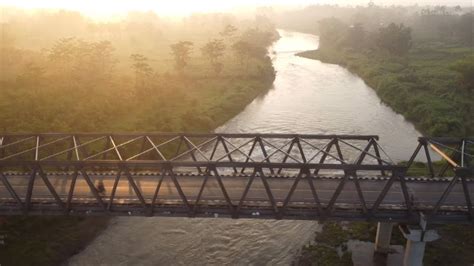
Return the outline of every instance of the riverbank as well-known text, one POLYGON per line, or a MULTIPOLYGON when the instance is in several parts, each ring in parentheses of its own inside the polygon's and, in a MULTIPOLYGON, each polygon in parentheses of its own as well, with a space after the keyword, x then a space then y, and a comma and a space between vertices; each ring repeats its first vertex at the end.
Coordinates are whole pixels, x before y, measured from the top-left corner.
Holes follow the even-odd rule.
POLYGON ((375 91, 382 101, 415 125, 420 131, 429 136, 468 136, 474 134, 474 120, 473 111, 474 93, 462 88, 458 80, 460 75, 450 67, 460 60, 474 55, 472 48, 468 47, 456 47, 435 43, 427 43, 425 44, 417 44, 406 57, 392 57, 385 55, 381 55, 376 52, 356 52, 350 49, 334 49, 330 48, 299 53, 298 56, 323 61, 321 62, 341 65, 360 77, 375 91))
MULTIPOLYGON (((308 51, 297 54, 302 57, 342 66, 363 79, 376 92, 380 99, 394 110, 402 115, 426 135, 435 136, 468 136, 474 134, 474 119, 472 105, 474 101, 474 93, 464 89, 458 81, 459 76, 452 67, 455 63, 467 57, 473 56, 472 48, 464 47, 451 47, 439 44, 419 44, 404 58, 387 57, 376 53, 362 52, 356 52, 350 49, 343 49, 339 50, 330 48, 308 51)), ((323 232, 316 232, 315 242, 303 248, 297 264, 302 265, 310 265, 315 262, 319 265, 352 265, 352 261, 346 258, 352 256, 346 246, 350 238, 365 241, 375 241, 376 224, 367 227, 365 223, 351 223, 344 226, 330 224, 324 226, 323 232), (354 233, 354 228, 365 227, 370 238, 354 233), (332 239, 341 239, 337 243, 329 245, 325 244, 332 239)), ((451 225, 436 227, 441 237, 440 240, 428 244, 424 261, 425 265, 471 265, 474 261, 474 255, 470 252, 474 249, 473 226, 451 225)), ((392 238, 392 245, 404 245, 405 243, 399 231, 395 229, 392 238)))
MULTIPOLYGON (((363 258, 363 261, 354 261, 355 258, 360 256, 354 256, 350 246, 351 241, 361 241, 371 245, 375 239, 377 226, 376 223, 359 222, 347 223, 341 223, 327 222, 322 225, 321 231, 316 232, 313 241, 303 247, 299 256, 295 261, 296 265, 304 266, 308 265, 329 265, 351 266, 357 263, 360 265, 385 265, 383 261, 379 261, 375 260, 371 257, 363 258)), ((450 265, 454 266, 471 265, 474 260, 474 254, 471 253, 474 248, 474 231, 471 226, 465 225, 446 225, 435 227, 441 237, 439 240, 429 243, 426 248, 424 260, 424 265, 433 266, 441 265, 446 266, 450 265)), ((392 234, 391 246, 405 247, 406 241, 397 227, 394 227, 392 234)), ((401 263, 402 254, 393 254, 392 263, 396 264, 401 263)), ((371 256, 372 251, 357 250, 353 252, 363 252, 365 256, 371 256)), ((398 251, 403 253, 403 249, 398 251)))
MULTIPOLYGON (((39 131, 123 131, 127 132, 140 131, 180 131, 209 132, 221 125, 245 108, 254 98, 270 89, 275 78, 275 72, 270 58, 263 56, 251 68, 244 70, 230 58, 226 61, 227 71, 218 76, 210 74, 210 67, 205 66, 205 62, 199 62, 201 74, 190 73, 185 76, 166 74, 153 81, 156 85, 148 89, 146 95, 128 93, 134 90, 132 82, 122 84, 121 92, 104 90, 89 100, 76 92, 71 91, 65 93, 46 87, 38 99, 32 98, 31 92, 15 80, 3 83, 4 87, 19 90, 6 90, 6 95, 0 99, 0 104, 9 106, 1 116, 6 119, 4 127, 9 126, 9 132, 22 131, 34 132, 39 131), (14 100, 21 96, 27 101, 40 101, 28 109, 14 100), (80 103, 75 108, 66 113, 71 98, 80 103), (25 117, 25 121, 14 123, 25 117), (70 93, 77 97, 71 97, 70 93)), ((4 244, 0 246, 0 265, 61 265, 84 248, 107 227, 110 217, 0 217, 0 234, 4 239, 4 244)), ((112 87, 118 86, 113 82, 112 87)))
MULTIPOLYGON (((61 265, 70 257, 78 253, 84 248, 99 234, 107 227, 110 217, 0 217, 0 235, 4 236, 5 245, 0 246, 0 264, 5 265, 61 265)), ((193 84, 191 88, 193 93, 188 93, 190 100, 180 104, 177 114, 180 118, 180 122, 169 120, 170 124, 165 129, 172 131, 211 131, 238 113, 256 97, 271 88, 274 79, 273 68, 269 59, 265 63, 266 74, 259 77, 223 78, 210 78, 193 84)), ((156 130, 156 127, 138 127, 141 131, 156 130)), ((144 114, 131 113, 129 119, 132 120, 136 115, 143 118, 144 114)), ((187 82, 183 82, 179 89, 184 90, 187 82)), ((118 122, 114 130, 124 125, 118 122)))

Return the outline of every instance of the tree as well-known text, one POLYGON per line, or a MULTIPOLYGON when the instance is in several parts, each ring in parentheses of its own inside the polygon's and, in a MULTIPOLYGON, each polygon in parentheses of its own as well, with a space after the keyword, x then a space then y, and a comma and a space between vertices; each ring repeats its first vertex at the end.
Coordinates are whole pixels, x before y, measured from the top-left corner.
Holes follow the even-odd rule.
POLYGON ((53 62, 57 67, 60 74, 64 76, 68 73, 70 75, 71 68, 76 50, 77 46, 76 39, 74 38, 63 38, 58 40, 49 51, 49 55, 48 56, 51 62, 53 62))
POLYGON ((320 36, 319 47, 320 49, 324 49, 334 47, 339 45, 348 28, 342 21, 338 19, 333 17, 334 18, 327 18, 323 19, 318 22, 319 36, 320 36))
POLYGON ((217 39, 213 39, 215 40, 210 41, 201 48, 201 51, 204 57, 206 57, 209 61, 216 75, 219 75, 223 68, 223 64, 221 63, 219 59, 221 58, 224 53, 226 47, 223 42, 224 41, 217 39))
POLYGON ((130 58, 133 62, 132 68, 134 69, 135 75, 135 87, 139 92, 144 90, 146 87, 146 82, 147 80, 151 75, 153 71, 148 62, 148 58, 140 54, 132 54, 130 58))
POLYGON ((257 29, 249 29, 244 32, 240 38, 243 41, 245 41, 252 44, 256 46, 259 46, 266 47, 270 45, 275 41, 277 36, 275 35, 273 31, 265 31, 257 29))
POLYGON ((245 64, 245 69, 248 70, 249 62, 251 58, 258 59, 262 59, 266 56, 266 51, 265 47, 260 46, 252 44, 246 41, 240 40, 233 44, 231 48, 232 48, 234 54, 238 59, 242 68, 245 64))
POLYGON ((400 56, 407 54, 412 45, 411 28, 403 26, 403 24, 397 25, 394 23, 392 23, 386 27, 380 28, 376 39, 377 46, 382 49, 387 50, 390 54, 400 56))
POLYGON ((248 62, 248 52, 250 49, 250 45, 249 43, 245 41, 240 40, 236 42, 235 42, 231 47, 235 56, 239 59, 239 62, 242 67, 244 65, 244 61, 247 60, 248 62))
POLYGON ((461 86, 462 86, 469 91, 474 92, 474 56, 471 56, 458 61, 450 67, 452 69, 460 74, 460 80, 461 86))
POLYGON ((190 55, 193 45, 193 43, 188 41, 180 41, 180 42, 173 44, 170 46, 175 60, 175 69, 180 73, 182 73, 185 67, 187 66, 190 55))
POLYGON ((361 23, 356 23, 356 24, 350 27, 349 28, 347 35, 346 41, 348 46, 352 47, 352 48, 360 50, 364 47, 364 42, 366 38, 366 34, 364 28, 361 23))
POLYGON ((93 70, 95 75, 99 77, 101 80, 105 79, 109 79, 112 74, 117 61, 114 57, 113 54, 115 50, 110 41, 99 41, 101 42, 92 43, 90 53, 91 58, 90 59, 91 63, 89 66, 93 70))
POLYGON ((48 57, 56 68, 56 71, 60 78, 65 78, 69 85, 81 85, 84 89, 89 88, 100 83, 109 81, 117 61, 113 54, 115 49, 109 41, 93 42, 87 42, 80 39, 70 38, 65 38, 58 40, 49 51, 48 57))
POLYGON ((229 42, 231 41, 237 31, 237 28, 230 24, 227 24, 225 27, 219 34, 220 35, 229 42))
POLYGON ((472 13, 466 13, 460 17, 458 24, 456 28, 457 34, 461 40, 461 41, 467 45, 473 45, 474 43, 473 27, 474 19, 474 14, 472 13))

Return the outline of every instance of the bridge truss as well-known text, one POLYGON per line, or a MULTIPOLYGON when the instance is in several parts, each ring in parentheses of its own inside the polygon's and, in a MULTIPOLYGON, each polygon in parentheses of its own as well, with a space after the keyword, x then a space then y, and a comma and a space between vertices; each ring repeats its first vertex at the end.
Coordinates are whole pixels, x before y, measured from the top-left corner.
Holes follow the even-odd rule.
POLYGON ((430 222, 473 222, 472 198, 474 185, 472 181, 472 139, 420 138, 418 147, 405 165, 392 162, 379 144, 377 136, 266 134, 210 134, 158 133, 110 134, 83 133, 72 134, 11 134, 0 136, 0 215, 118 215, 256 218, 365 220, 417 222, 421 213, 427 214, 430 222), (429 177, 407 177, 407 171, 420 165, 415 159, 423 149, 427 163, 420 164, 428 169, 429 177), (448 163, 440 168, 431 160, 433 151, 448 163))

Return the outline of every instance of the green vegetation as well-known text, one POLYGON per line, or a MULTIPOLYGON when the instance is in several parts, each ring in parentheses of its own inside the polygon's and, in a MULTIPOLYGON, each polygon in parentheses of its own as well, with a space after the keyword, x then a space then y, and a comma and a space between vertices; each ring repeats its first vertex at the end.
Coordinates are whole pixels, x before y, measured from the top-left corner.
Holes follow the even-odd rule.
POLYGON ((4 237, 5 244, 0 247, 0 260, 3 265, 59 265, 73 255, 81 251, 85 244, 89 242, 108 225, 109 217, 96 217, 92 218, 78 217, 9 217, 7 218, 0 218, 0 235, 4 237))
POLYGON ((352 265, 351 253, 347 251, 347 247, 346 243, 350 238, 350 233, 338 223, 324 223, 321 232, 316 233, 314 244, 310 244, 303 247, 302 253, 298 261, 298 265, 307 265, 330 266, 341 266, 352 265))
MULTIPOLYGON (((119 28, 115 34, 122 36, 119 40, 88 40, 62 36, 50 46, 36 50, 19 48, 23 39, 8 43, 2 42, 0 57, 7 59, 0 66, 2 73, 0 82, 2 91, 0 98, 0 132, 81 131, 187 131, 207 131, 216 127, 234 115, 260 93, 270 87, 274 78, 274 72, 270 60, 266 55, 265 47, 271 44, 276 37, 274 29, 257 30, 249 26, 235 33, 236 43, 251 43, 253 47, 258 47, 259 54, 248 58, 247 69, 242 69, 240 59, 236 60, 233 50, 218 37, 220 28, 215 29, 216 39, 206 43, 207 35, 203 32, 201 36, 194 35, 193 40, 181 40, 172 34, 159 42, 155 40, 158 51, 143 49, 148 43, 137 45, 136 50, 127 55, 128 49, 120 50, 120 46, 128 46, 128 41, 123 41, 123 34, 135 34, 119 28), (203 57, 192 48, 202 46, 203 57)), ((4 34, 15 36, 16 24, 2 24, 4 34)))
POLYGON ((417 126, 425 135, 437 136, 466 136, 474 134, 473 95, 474 58, 472 29, 474 13, 461 7, 382 7, 372 4, 365 7, 359 6, 355 8, 331 6, 314 6, 284 14, 280 20, 280 25, 315 33, 320 36, 320 50, 310 51, 299 54, 302 56, 344 66, 365 80, 368 85, 374 89, 382 100, 417 126))
MULTIPOLYGON (((132 13, 122 21, 102 23, 91 21, 78 13, 65 11, 45 12, 31 14, 6 12, 1 27, 0 57, 2 61, 0 65, 0 132, 58 132, 209 131, 220 125, 240 111, 258 95, 270 88, 275 76, 270 58, 266 54, 266 49, 278 36, 272 25, 256 21, 240 21, 227 15, 197 15, 178 22, 167 21, 151 13, 132 13), (232 47, 238 43, 246 43, 254 53, 244 58, 237 58, 232 47), (241 62, 246 61, 247 67, 243 69, 241 62), (198 52, 203 49, 203 56, 198 52)), ((5 245, 0 246, 0 265, 58 265, 79 251, 107 225, 108 218, 48 217, 2 217, 0 221, 0 234, 5 235, 5 245)))
MULTIPOLYGON (((377 225, 374 223, 363 222, 343 223, 328 222, 323 224, 322 232, 316 232, 314 243, 304 246, 298 259, 297 265, 353 265, 351 259, 351 253, 347 248, 347 242, 352 239, 371 242, 375 240, 377 225)), ((470 230, 470 226, 450 225, 444 225, 435 227, 441 237, 439 241, 430 242, 427 246, 426 253, 424 259, 424 265, 430 266, 441 265, 445 266, 471 265, 474 260, 474 254, 471 252, 474 247, 474 243, 472 240, 474 236, 474 231, 470 230), (456 256, 450 256, 446 254, 456 254, 456 256)), ((391 245, 405 245, 405 238, 395 226, 392 234, 391 245)))
POLYGON ((306 52, 299 54, 305 57, 341 65, 358 75, 371 87, 375 90, 380 98, 397 112, 403 114, 405 118, 411 121, 425 134, 433 136, 466 136, 474 134, 474 122, 473 109, 474 95, 471 89, 466 88, 466 84, 471 76, 461 74, 454 69, 461 64, 468 64, 465 58, 474 54, 473 48, 431 43, 416 43, 414 48, 410 51, 406 57, 393 57, 370 51, 357 52, 353 50, 344 50, 330 49, 306 52))
MULTIPOLYGON (((343 223, 331 222, 327 222, 323 224, 321 232, 317 232, 313 243, 303 247, 300 257, 298 261, 298 265, 339 265, 343 266, 348 265, 353 265, 351 257, 352 253, 347 248, 347 242, 352 239, 357 239, 363 241, 372 241, 375 239, 377 227, 375 223, 361 222, 343 223)), ((402 234, 397 230, 393 230, 392 244, 399 245, 404 245, 404 240, 402 234)))
MULTIPOLYGON (((300 53, 301 56, 343 66, 359 76, 372 88, 384 102, 413 123, 426 135, 437 136, 474 136, 474 55, 472 33, 473 12, 463 14, 460 7, 451 10, 445 7, 419 10, 415 13, 401 7, 383 8, 371 5, 353 9, 332 7, 314 7, 301 12, 309 15, 311 10, 322 16, 329 13, 333 17, 321 17, 317 26, 313 25, 312 29, 303 24, 298 26, 320 35, 320 45, 319 50, 300 53), (401 24, 408 21, 407 25, 401 24)), ((424 261, 425 265, 471 265, 474 261, 473 249, 474 241, 472 226, 446 225, 436 227, 441 236, 440 240, 428 244, 424 261)), ((374 241, 376 224, 350 223, 345 230, 342 226, 324 226, 322 233, 317 233, 316 243, 304 248, 302 254, 303 264, 322 265, 341 265, 340 259, 327 246, 337 239, 337 246, 341 248, 348 239, 358 239, 366 241, 374 241), (362 229, 363 234, 354 233, 354 228, 362 229)), ((427 175, 426 164, 419 162, 415 162, 408 175, 427 175)), ((399 231, 395 229, 391 244, 404 244, 405 242, 399 231)), ((443 162, 435 162, 434 166, 436 173, 443 167, 443 162)))
POLYGON ((474 255, 472 251, 474 248, 474 231, 470 225, 445 225, 436 228, 441 237, 440 240, 432 242, 427 245, 424 261, 424 264, 428 266, 437 266, 441 265, 445 266, 457 266, 464 265, 468 266, 473 264, 474 260, 474 255))

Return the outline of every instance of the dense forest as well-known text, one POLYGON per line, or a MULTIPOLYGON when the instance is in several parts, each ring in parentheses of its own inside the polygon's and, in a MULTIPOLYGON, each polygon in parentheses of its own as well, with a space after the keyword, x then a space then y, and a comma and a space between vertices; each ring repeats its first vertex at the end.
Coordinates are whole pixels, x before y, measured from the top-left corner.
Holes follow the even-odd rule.
MULTIPOLYGON (((449 8, 440 6, 432 8, 406 7, 393 7, 389 8, 371 5, 352 9, 323 6, 319 9, 315 7, 299 11, 304 14, 318 9, 317 15, 326 12, 330 15, 312 24, 312 31, 320 35, 320 50, 303 53, 302 56, 319 59, 325 62, 340 64, 362 77, 377 93, 381 99, 416 125, 424 134, 434 136, 464 136, 474 134, 474 118, 473 114, 474 90, 474 57, 472 27, 473 23, 473 13, 460 7, 449 8)), ((304 22, 300 27, 308 27, 304 22)))

